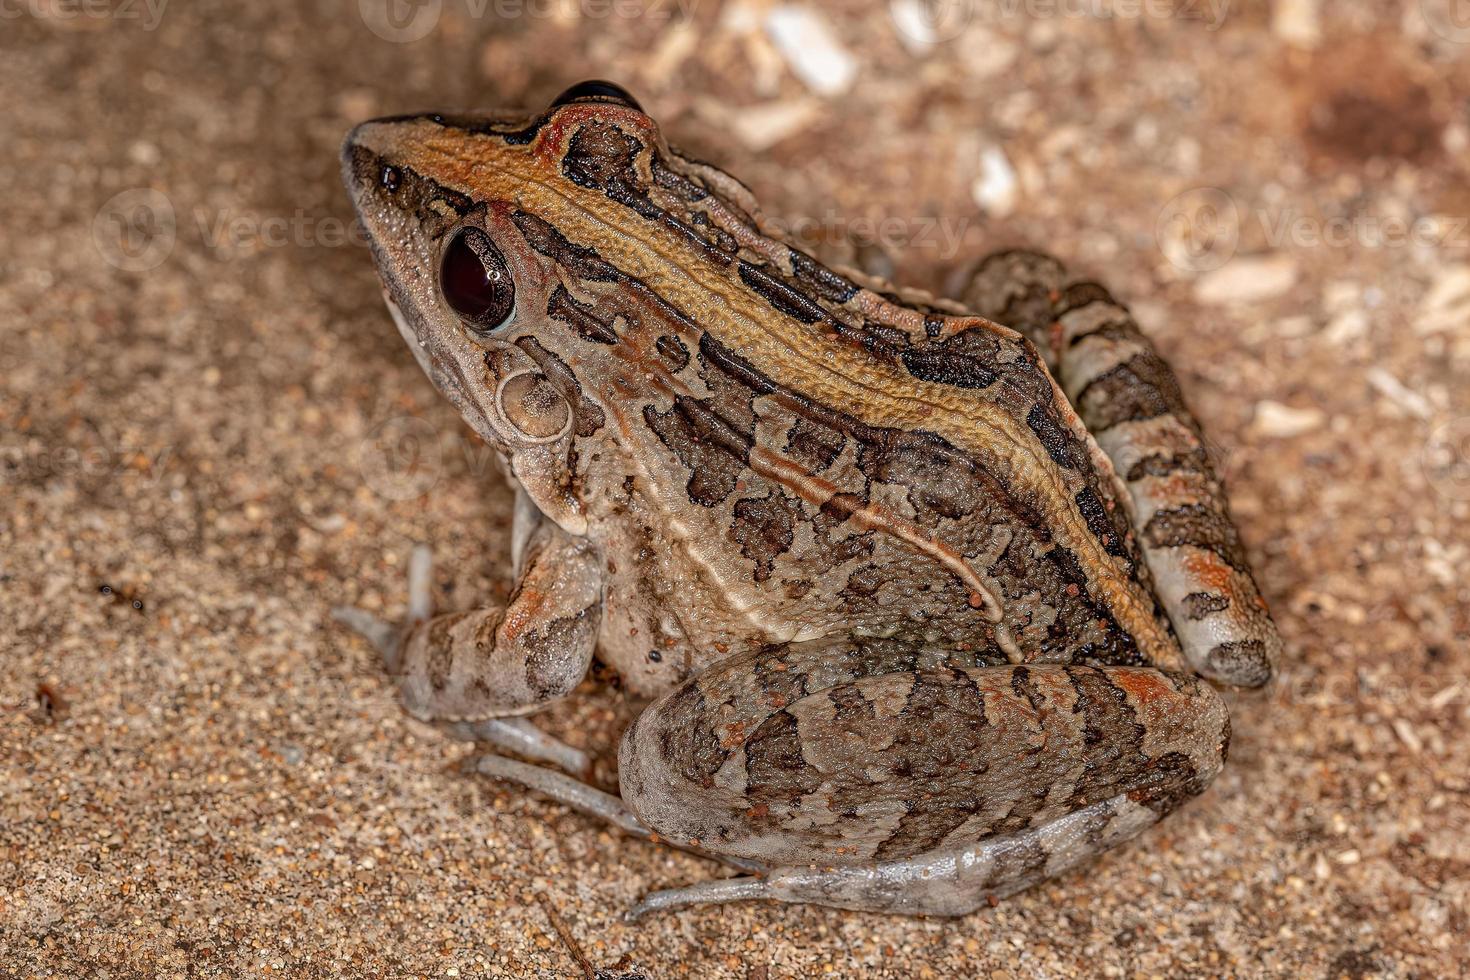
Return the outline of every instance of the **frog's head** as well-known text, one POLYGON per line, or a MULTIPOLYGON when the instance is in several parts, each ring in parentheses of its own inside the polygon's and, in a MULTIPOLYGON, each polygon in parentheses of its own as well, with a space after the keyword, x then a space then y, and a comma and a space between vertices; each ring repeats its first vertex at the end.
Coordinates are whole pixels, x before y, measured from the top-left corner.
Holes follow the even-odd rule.
POLYGON ((658 159, 669 153, 655 125, 627 92, 607 82, 583 82, 558 97, 545 112, 531 118, 507 115, 461 118, 436 114, 386 118, 363 123, 351 132, 342 151, 343 175, 369 240, 393 318, 425 371, 477 432, 498 451, 541 509, 575 534, 586 529, 572 474, 575 440, 591 436, 607 423, 598 396, 608 371, 623 370, 609 337, 632 286, 613 264, 599 257, 588 242, 628 241, 629 210, 653 186, 658 159))

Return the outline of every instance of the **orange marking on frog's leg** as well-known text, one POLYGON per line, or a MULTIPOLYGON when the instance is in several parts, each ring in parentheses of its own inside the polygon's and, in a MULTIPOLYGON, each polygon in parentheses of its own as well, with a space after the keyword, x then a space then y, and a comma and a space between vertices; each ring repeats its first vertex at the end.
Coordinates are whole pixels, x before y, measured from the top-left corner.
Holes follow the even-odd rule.
POLYGON ((1201 591, 1228 592, 1232 589, 1235 579, 1235 570, 1215 553, 1202 550, 1193 550, 1181 555, 1182 566, 1191 579, 1199 585, 1201 591))
POLYGON ((588 539, 568 535, 550 521, 542 521, 528 541, 520 579, 507 607, 491 604, 476 610, 439 616, 413 629, 406 638, 398 681, 405 708, 415 716, 427 721, 470 721, 530 713, 566 695, 579 683, 591 660, 601 618, 602 562, 588 539))
POLYGON ((1112 675, 1113 682, 1140 705, 1151 705, 1178 696, 1177 690, 1166 681, 1164 675, 1152 670, 1119 668, 1112 675))

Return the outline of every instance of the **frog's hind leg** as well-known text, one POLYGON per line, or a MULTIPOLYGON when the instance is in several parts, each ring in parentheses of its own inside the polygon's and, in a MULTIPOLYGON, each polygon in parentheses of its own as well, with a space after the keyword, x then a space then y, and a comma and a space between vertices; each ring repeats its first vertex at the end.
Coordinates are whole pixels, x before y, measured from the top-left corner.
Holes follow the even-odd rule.
POLYGON ((722 856, 758 861, 778 869, 763 881, 732 881, 651 899, 645 910, 695 901, 760 897, 882 911, 959 915, 1070 867, 1134 835, 1208 786, 1223 765, 1229 730, 1227 709, 1211 685, 1194 675, 1140 667, 1039 664, 983 666, 955 661, 941 651, 903 651, 821 642, 761 650, 720 661, 646 709, 626 734, 619 757, 622 797, 643 823, 667 839, 690 843, 722 856))
POLYGON ((1097 854, 1127 840, 1158 821, 1159 813, 1124 793, 1042 825, 961 847, 890 861, 843 867, 782 868, 763 876, 741 876, 651 893, 626 913, 629 918, 701 904, 756 900, 814 904, 845 909, 899 914, 953 916, 968 914, 1070 869, 1097 854))
POLYGON ((1282 643, 1250 571, 1221 483, 1214 470, 1201 429, 1185 404, 1175 375, 1139 328, 1132 314, 1097 283, 1073 278, 1056 259, 1033 252, 1011 251, 992 255, 977 268, 961 298, 972 310, 1013 328, 1033 342, 1083 422, 1128 488, 1143 553, 1161 599, 1192 668, 1215 681, 1257 687, 1271 679, 1282 643))
MULTIPOLYGON (((465 761, 465 769, 505 782, 514 784, 582 813, 605 821, 634 837, 655 842, 660 839, 620 798, 570 776, 494 754, 488 754, 465 761)), ((722 861, 740 870, 763 873, 767 867, 760 862, 726 857, 711 853, 691 844, 669 841, 673 846, 722 861)))

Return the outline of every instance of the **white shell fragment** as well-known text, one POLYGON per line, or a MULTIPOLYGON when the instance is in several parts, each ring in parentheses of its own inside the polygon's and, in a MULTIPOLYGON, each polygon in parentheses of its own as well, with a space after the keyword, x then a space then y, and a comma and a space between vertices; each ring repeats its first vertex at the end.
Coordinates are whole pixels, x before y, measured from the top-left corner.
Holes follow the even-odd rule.
POLYGON ((765 19, 765 31, 795 75, 812 91, 822 96, 835 96, 847 90, 855 79, 858 68, 856 60, 834 37, 824 19, 808 8, 788 5, 773 8, 765 19))
POLYGON ((972 184, 971 193, 975 202, 989 214, 996 217, 1005 217, 1014 210, 1019 194, 1019 183, 1015 171, 1002 148, 991 146, 982 151, 980 158, 980 174, 972 184))
POLYGON ((1296 283, 1298 272, 1297 264, 1288 256, 1280 255, 1236 258, 1220 268, 1201 277, 1195 287, 1195 298, 1201 303, 1215 305, 1248 303, 1273 298, 1284 293, 1296 283))

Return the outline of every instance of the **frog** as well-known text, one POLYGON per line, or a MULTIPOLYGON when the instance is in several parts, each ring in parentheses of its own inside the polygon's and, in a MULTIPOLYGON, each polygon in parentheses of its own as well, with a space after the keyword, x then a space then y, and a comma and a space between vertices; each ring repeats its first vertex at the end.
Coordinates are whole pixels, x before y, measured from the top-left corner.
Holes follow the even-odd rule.
POLYGON ((1218 686, 1259 688, 1273 677, 1282 643, 1257 585, 1202 427, 1186 406, 1177 376, 1111 292, 1044 252, 1004 248, 978 262, 954 297, 938 297, 820 260, 786 237, 737 178, 674 147, 631 94, 611 81, 578 83, 537 111, 399 115, 358 124, 342 146, 342 175, 371 249, 390 315, 425 373, 488 447, 516 496, 506 565, 515 582, 507 598, 434 615, 426 551, 413 553, 407 618, 395 624, 350 607, 336 615, 379 647, 407 713, 484 747, 467 768, 652 839, 722 861, 731 874, 644 895, 628 916, 756 899, 889 914, 963 916, 1060 875, 1135 837, 1204 791, 1225 765, 1231 718, 1218 686), (532 716, 575 692, 596 659, 641 708, 619 740, 615 793, 593 782, 588 755, 544 731, 532 716))

